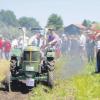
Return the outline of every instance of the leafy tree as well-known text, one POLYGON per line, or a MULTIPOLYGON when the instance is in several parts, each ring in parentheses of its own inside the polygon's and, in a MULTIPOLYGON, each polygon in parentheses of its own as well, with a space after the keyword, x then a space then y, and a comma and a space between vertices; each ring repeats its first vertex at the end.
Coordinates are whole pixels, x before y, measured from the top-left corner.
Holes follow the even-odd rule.
POLYGON ((20 34, 18 30, 18 28, 12 26, 8 26, 1 22, 0 23, 0 34, 2 34, 4 39, 7 39, 5 38, 10 39, 14 39, 14 37, 18 37, 20 34))
POLYGON ((7 11, 3 10, 1 10, 0 13, 0 21, 1 21, 7 25, 16 26, 18 26, 18 23, 15 15, 12 11, 8 10, 7 11))
POLYGON ((47 27, 51 27, 57 30, 61 29, 63 26, 63 21, 61 17, 56 14, 51 14, 48 19, 47 26, 47 27))
POLYGON ((82 24, 84 26, 88 28, 91 27, 92 23, 90 20, 87 20, 85 19, 82 24))
POLYGON ((19 19, 19 23, 21 27, 26 27, 28 29, 35 27, 40 27, 40 26, 36 19, 35 18, 27 17, 22 17, 19 19))

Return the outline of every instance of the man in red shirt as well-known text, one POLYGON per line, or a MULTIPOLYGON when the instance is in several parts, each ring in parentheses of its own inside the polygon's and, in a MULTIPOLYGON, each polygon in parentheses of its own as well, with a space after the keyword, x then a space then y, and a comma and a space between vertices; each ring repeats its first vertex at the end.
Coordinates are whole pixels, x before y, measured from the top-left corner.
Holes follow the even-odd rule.
POLYGON ((5 57, 8 61, 10 57, 11 45, 11 44, 9 40, 5 40, 4 45, 4 49, 5 57))
POLYGON ((3 56, 2 54, 3 52, 3 42, 2 35, 0 35, 0 60, 3 56))

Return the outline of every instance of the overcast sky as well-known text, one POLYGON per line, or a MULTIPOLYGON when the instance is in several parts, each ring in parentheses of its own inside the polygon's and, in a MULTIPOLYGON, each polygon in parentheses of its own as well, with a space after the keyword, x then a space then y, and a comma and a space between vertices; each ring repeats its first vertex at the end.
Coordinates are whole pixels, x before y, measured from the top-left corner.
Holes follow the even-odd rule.
POLYGON ((81 22, 85 19, 89 19, 93 21, 99 21, 100 23, 100 0, 0 0, 0 9, 11 10, 14 12, 17 17, 18 18, 24 16, 36 18, 39 22, 41 26, 45 26, 48 18, 52 13, 55 13, 62 17, 63 21, 64 21, 64 25, 68 25, 73 23, 77 24, 75 23, 79 23, 81 22))

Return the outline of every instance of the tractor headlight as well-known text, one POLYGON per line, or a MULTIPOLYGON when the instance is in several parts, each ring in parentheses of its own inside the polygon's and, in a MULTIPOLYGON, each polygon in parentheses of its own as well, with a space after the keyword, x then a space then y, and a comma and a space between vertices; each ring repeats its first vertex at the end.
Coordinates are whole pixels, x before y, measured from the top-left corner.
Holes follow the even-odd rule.
POLYGON ((26 66, 26 71, 34 71, 34 67, 32 66, 26 66))

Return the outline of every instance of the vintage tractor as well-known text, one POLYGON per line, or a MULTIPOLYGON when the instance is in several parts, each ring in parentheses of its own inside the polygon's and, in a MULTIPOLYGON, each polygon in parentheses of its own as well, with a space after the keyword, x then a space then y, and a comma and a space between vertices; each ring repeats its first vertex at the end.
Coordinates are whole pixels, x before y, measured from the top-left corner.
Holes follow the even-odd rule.
POLYGON ((47 47, 47 49, 45 51, 45 55, 43 59, 41 59, 41 55, 39 47, 34 46, 30 45, 28 46, 24 49, 20 58, 16 58, 18 57, 16 55, 12 55, 11 58, 10 63, 11 61, 10 67, 11 75, 10 82, 14 81, 15 80, 19 81, 23 83, 28 87, 30 88, 31 87, 37 86, 35 85, 40 81, 46 81, 50 87, 53 87, 54 83, 53 81, 54 81, 53 77, 54 78, 53 74, 54 70, 54 64, 55 54, 54 49, 50 48, 52 47, 47 47))

